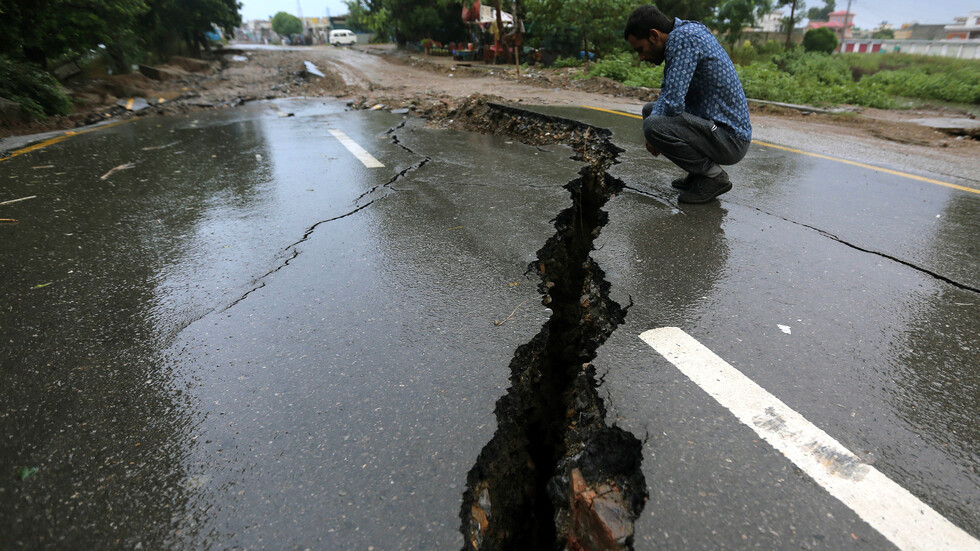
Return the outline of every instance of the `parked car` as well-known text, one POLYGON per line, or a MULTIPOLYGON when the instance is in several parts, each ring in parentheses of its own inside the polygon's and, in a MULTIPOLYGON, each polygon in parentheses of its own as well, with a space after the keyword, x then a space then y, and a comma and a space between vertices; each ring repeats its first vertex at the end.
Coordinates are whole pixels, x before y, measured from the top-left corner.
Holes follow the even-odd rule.
POLYGON ((357 37, 351 30, 331 30, 329 34, 329 43, 335 45, 351 45, 357 43, 357 37))

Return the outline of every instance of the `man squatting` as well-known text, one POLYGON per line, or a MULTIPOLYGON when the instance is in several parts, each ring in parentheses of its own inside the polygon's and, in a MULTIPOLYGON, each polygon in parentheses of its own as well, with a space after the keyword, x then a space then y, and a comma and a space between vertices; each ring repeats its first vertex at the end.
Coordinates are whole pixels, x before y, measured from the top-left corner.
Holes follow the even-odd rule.
POLYGON ((672 181, 672 186, 682 191, 677 201, 685 203, 707 203, 733 187, 728 175, 719 165, 734 165, 744 157, 749 147, 752 132, 745 93, 730 58, 709 30, 699 22, 668 18, 657 7, 646 5, 634 10, 627 22, 624 36, 641 60, 657 65, 664 63, 663 81, 659 98, 643 107, 643 126, 647 150, 655 156, 663 155, 688 173, 686 177, 672 181))

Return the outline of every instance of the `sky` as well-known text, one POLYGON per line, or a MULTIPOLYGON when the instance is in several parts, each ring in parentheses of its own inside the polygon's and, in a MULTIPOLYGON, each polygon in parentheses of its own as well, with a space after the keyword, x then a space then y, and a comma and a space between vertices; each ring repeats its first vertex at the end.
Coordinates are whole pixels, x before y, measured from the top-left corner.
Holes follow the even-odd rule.
MULTIPOLYGON (((933 0, 926 2, 911 0, 851 0, 851 10, 855 15, 855 26, 864 29, 876 28, 883 20, 898 28, 902 23, 917 22, 923 24, 951 24, 956 16, 967 16, 970 11, 980 11, 980 0, 933 0)), ((298 2, 302 9, 304 17, 326 16, 328 9, 331 16, 341 15, 348 11, 345 4, 340 0, 239 0, 243 2, 242 15, 244 20, 267 19, 281 10, 298 16, 298 2)), ((823 7, 824 0, 807 0, 808 7, 823 7)), ((837 10, 847 9, 847 0, 836 0, 837 10)), ((638 0, 638 6, 643 0, 638 0)))
POLYGON ((303 17, 325 17, 329 8, 329 16, 335 16, 345 14, 349 11, 342 0, 296 0, 240 0, 243 5, 241 11, 243 20, 264 19, 269 19, 278 12, 283 11, 298 16, 298 4, 301 5, 303 17))

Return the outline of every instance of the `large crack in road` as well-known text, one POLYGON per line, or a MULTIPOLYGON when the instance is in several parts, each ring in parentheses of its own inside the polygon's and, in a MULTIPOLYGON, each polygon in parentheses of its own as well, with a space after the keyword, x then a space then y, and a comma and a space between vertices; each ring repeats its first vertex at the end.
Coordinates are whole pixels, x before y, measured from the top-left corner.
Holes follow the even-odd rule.
MULTIPOLYGON (((573 121, 494 104, 475 99, 456 110, 453 126, 466 130, 505 135, 531 145, 563 143, 574 148, 573 159, 585 163, 577 178, 565 185, 573 204, 554 218, 555 233, 538 252, 528 271, 540 275, 539 291, 552 314, 536 336, 518 348, 510 365, 510 389, 496 403, 497 430, 469 472, 460 512, 465 549, 480 550, 544 549, 593 550, 632 549, 633 525, 643 509, 648 494, 641 468, 642 444, 634 435, 605 423, 606 409, 597 391, 596 369, 591 363, 601 345, 624 320, 627 310, 609 297, 610 285, 591 255, 595 240, 609 217, 601 207, 626 186, 606 172, 623 150, 611 143, 609 131, 573 121)), ((227 308, 233 307, 263 285, 265 277, 288 265, 299 253, 298 248, 322 224, 357 213, 380 199, 371 197, 432 160, 423 155, 421 160, 358 197, 351 212, 311 225, 302 238, 285 249, 292 252, 282 264, 259 279, 259 284, 227 308)), ((394 144, 418 155, 400 142, 396 133, 404 123, 387 131, 394 144)))
POLYGON ((611 143, 609 131, 572 121, 502 106, 477 102, 461 108, 456 114, 456 127, 509 136, 529 144, 564 143, 573 146, 575 160, 586 162, 578 177, 565 186, 572 196, 572 205, 555 217, 556 232, 538 252, 528 271, 538 272, 543 303, 554 312, 535 337, 518 348, 510 365, 510 388, 496 403, 497 430, 469 472, 460 514, 466 550, 554 549, 587 550, 632 548, 633 524, 641 513, 648 494, 641 469, 642 445, 636 437, 620 428, 606 424, 604 403, 597 393, 596 371, 592 363, 599 347, 625 319, 626 310, 609 297, 610 284, 590 254, 596 239, 609 216, 600 208, 625 186, 606 172, 622 150, 611 143))

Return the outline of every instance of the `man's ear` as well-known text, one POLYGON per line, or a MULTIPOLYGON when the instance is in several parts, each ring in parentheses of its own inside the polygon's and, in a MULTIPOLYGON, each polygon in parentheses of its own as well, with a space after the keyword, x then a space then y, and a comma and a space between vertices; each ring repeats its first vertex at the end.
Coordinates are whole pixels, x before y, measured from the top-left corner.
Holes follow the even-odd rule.
POLYGON ((650 29, 648 38, 651 43, 659 44, 662 36, 662 33, 656 29, 650 29))

